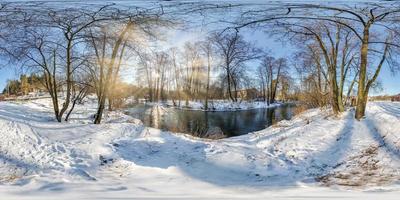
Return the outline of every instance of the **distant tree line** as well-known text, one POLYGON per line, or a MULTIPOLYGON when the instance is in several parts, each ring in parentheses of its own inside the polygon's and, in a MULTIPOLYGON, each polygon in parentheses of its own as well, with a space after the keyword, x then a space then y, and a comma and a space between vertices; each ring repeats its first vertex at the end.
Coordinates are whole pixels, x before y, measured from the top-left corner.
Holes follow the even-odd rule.
POLYGON ((22 74, 24 75, 20 75, 19 79, 13 80, 8 80, 2 92, 3 95, 9 95, 7 96, 16 95, 26 95, 30 93, 31 92, 35 92, 44 91, 44 89, 41 84, 42 77, 39 76, 34 74, 28 75, 22 74))

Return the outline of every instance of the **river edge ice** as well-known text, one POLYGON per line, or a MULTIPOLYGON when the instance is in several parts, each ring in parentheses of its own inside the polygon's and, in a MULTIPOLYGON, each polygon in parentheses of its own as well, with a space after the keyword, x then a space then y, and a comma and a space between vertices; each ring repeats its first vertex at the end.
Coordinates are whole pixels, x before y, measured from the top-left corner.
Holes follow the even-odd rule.
POLYGON ((260 131, 241 136, 217 140, 198 139, 184 134, 167 132, 143 126, 141 122, 120 112, 108 112, 104 124, 98 125, 91 124, 91 118, 96 105, 94 101, 79 106, 69 122, 58 123, 54 121, 49 98, 23 102, 0 102, 0 199, 56 199, 171 198, 218 198, 307 199, 340 198, 363 199, 397 199, 400 193, 399 181, 400 177, 400 103, 384 102, 372 102, 368 104, 366 120, 358 121, 353 119, 353 109, 338 117, 332 116, 328 110, 313 109, 305 112, 288 121, 284 121, 260 131))

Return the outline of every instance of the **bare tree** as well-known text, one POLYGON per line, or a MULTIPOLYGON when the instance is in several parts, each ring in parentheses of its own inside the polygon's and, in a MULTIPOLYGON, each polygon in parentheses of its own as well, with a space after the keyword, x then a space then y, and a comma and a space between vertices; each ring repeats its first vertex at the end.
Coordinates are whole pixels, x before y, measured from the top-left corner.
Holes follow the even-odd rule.
POLYGON ((173 48, 171 49, 170 50, 170 58, 171 62, 170 62, 172 66, 173 72, 172 76, 174 77, 173 80, 173 82, 175 86, 175 95, 173 95, 173 99, 174 105, 176 105, 175 98, 175 96, 178 100, 178 106, 180 106, 181 100, 181 82, 182 84, 181 77, 181 68, 179 64, 178 57, 178 50, 177 48, 173 48))
POLYGON ((38 30, 40 31, 31 30, 28 38, 27 38, 25 46, 27 51, 25 55, 26 58, 25 65, 32 67, 43 74, 44 78, 42 79, 42 83, 45 87, 51 97, 53 105, 54 114, 57 121, 61 122, 62 118, 62 114, 60 113, 58 93, 61 89, 62 85, 61 84, 62 80, 60 80, 59 76, 60 70, 59 63, 57 63, 57 47, 49 42, 47 42, 48 35, 47 35, 45 30, 38 30))
POLYGON ((92 65, 94 69, 92 69, 92 76, 95 81, 96 85, 96 92, 98 99, 98 107, 94 122, 95 124, 99 124, 101 121, 105 107, 106 102, 112 82, 112 79, 117 75, 113 75, 116 71, 118 63, 118 58, 123 56, 123 45, 126 40, 128 33, 133 26, 134 22, 128 21, 126 24, 122 25, 122 29, 115 37, 109 36, 105 26, 101 26, 100 30, 95 31, 90 29, 90 34, 89 41, 91 46, 89 47, 93 48, 95 56, 95 60, 92 65), (96 66, 100 66, 99 67, 98 71, 96 66))
POLYGON ((289 33, 288 35, 299 44, 295 44, 300 47, 304 45, 307 46, 306 50, 301 51, 306 52, 311 56, 312 60, 315 64, 315 68, 317 69, 318 81, 319 86, 317 91, 321 91, 320 83, 321 84, 320 72, 324 72, 327 78, 327 83, 329 83, 330 100, 334 113, 344 112, 344 106, 343 89, 351 64, 355 61, 356 52, 355 50, 357 46, 351 42, 355 36, 341 25, 337 23, 325 22, 316 22, 318 23, 306 24, 279 23, 279 26, 283 26, 289 33))
POLYGON ((118 9, 113 10, 107 14, 114 17, 114 19, 106 21, 100 21, 87 31, 86 35, 88 47, 92 52, 92 62, 90 71, 95 82, 95 87, 98 100, 98 107, 94 122, 95 124, 99 124, 101 121, 106 103, 106 101, 110 96, 110 91, 112 90, 119 75, 120 68, 124 55, 126 55, 126 48, 135 44, 137 37, 151 34, 155 24, 156 25, 163 25, 162 21, 159 16, 159 12, 151 10, 143 10, 138 8, 134 11, 125 11, 118 9))
POLYGON ((201 43, 201 48, 204 54, 206 60, 207 66, 206 84, 205 101, 205 110, 208 110, 209 90, 210 90, 210 76, 212 68, 213 58, 215 52, 214 47, 212 42, 212 38, 207 38, 206 40, 201 43))
POLYGON ((393 68, 396 66, 394 56, 397 56, 397 50, 400 46, 396 44, 398 29, 397 25, 400 15, 399 3, 395 2, 390 3, 370 4, 366 4, 354 6, 334 6, 306 4, 292 4, 268 6, 266 8, 256 9, 246 12, 244 12, 235 29, 239 29, 248 26, 261 26, 282 21, 290 21, 291 24, 301 24, 305 22, 329 22, 340 25, 345 29, 354 34, 358 41, 360 48, 358 54, 360 60, 359 69, 358 90, 356 111, 355 118, 360 120, 365 114, 365 110, 369 91, 379 75, 381 69, 385 62, 393 68), (378 61, 374 63, 374 56, 378 61))
POLYGON ((8 40, 12 50, 23 52, 18 60, 25 66, 31 67, 32 71, 39 71, 44 75, 43 83, 52 98, 56 121, 61 122, 64 115, 70 106, 72 91, 75 83, 73 78, 78 69, 82 67, 83 60, 79 45, 83 42, 82 34, 85 29, 89 27, 95 22, 106 17, 98 15, 108 6, 92 7, 90 9, 82 8, 57 8, 44 2, 38 3, 17 4, 18 12, 23 14, 20 17, 9 19, 12 24, 18 23, 16 36, 14 40, 8 40), (65 98, 62 100, 58 99, 61 92, 65 92, 65 98))
POLYGON ((184 86, 183 86, 186 103, 187 106, 189 100, 195 100, 199 99, 199 94, 201 87, 201 78, 203 66, 203 62, 200 50, 199 45, 194 43, 186 42, 183 48, 182 56, 183 66, 182 75, 184 86))
POLYGON ((257 49, 251 44, 247 42, 237 33, 224 33, 214 34, 214 40, 218 53, 223 61, 221 65, 225 71, 225 73, 227 84, 227 91, 230 99, 235 102, 237 101, 237 86, 239 81, 238 76, 243 68, 246 62, 253 60, 259 57, 259 50, 257 49), (232 92, 232 87, 234 87, 234 92, 232 92))
POLYGON ((79 44, 82 42, 84 29, 85 30, 98 21, 104 20, 110 18, 99 15, 110 5, 106 5, 96 9, 92 10, 80 8, 63 8, 59 9, 48 7, 44 7, 36 12, 42 12, 46 9, 45 13, 47 13, 47 20, 44 25, 56 30, 56 34, 60 34, 64 38, 58 42, 59 49, 64 53, 63 59, 65 62, 64 66, 65 68, 65 82, 66 86, 65 95, 66 93, 65 99, 59 111, 57 120, 61 121, 64 114, 70 106, 72 90, 74 86, 73 74, 76 69, 80 67, 82 63, 80 59, 78 59, 78 51, 75 51, 75 56, 73 52, 75 48, 79 48, 79 44))
POLYGON ((287 63, 286 59, 282 58, 277 59, 271 56, 267 55, 265 55, 260 66, 258 68, 258 75, 261 88, 260 87, 261 91, 264 101, 267 101, 268 104, 274 103, 276 101, 277 91, 278 88, 280 83, 281 77, 286 67, 287 69, 287 63))

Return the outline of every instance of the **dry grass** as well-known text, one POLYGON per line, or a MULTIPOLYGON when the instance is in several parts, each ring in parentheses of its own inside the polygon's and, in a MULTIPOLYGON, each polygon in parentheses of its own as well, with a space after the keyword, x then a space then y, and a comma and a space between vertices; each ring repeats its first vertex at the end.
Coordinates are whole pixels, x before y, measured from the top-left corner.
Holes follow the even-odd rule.
POLYGON ((385 166, 381 166, 378 159, 376 159, 379 150, 379 146, 374 145, 362 151, 360 155, 351 158, 345 162, 335 167, 343 166, 344 168, 340 170, 332 172, 326 175, 318 177, 317 181, 321 182, 323 185, 328 186, 335 185, 347 187, 358 187, 363 188, 367 186, 377 186, 386 185, 394 182, 400 180, 400 175, 395 171, 387 169, 385 166))

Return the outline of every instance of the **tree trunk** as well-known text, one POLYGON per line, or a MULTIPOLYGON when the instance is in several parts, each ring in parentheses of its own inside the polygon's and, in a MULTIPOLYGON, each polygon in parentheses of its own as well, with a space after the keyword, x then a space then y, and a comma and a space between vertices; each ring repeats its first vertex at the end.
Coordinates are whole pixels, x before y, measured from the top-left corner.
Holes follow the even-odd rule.
POLYGON ((53 70, 51 76, 49 71, 48 70, 49 75, 49 79, 48 81, 49 86, 50 94, 52 98, 53 106, 55 114, 56 120, 59 122, 63 121, 62 120, 62 114, 60 114, 58 98, 57 84, 56 77, 56 55, 54 50, 53 59, 53 70))
POLYGON ((343 94, 344 93, 340 92, 338 94, 338 101, 337 99, 339 107, 339 112, 344 112, 344 105, 343 98, 343 94))
POLYGON ((273 92, 272 91, 271 103, 275 103, 276 94, 278 85, 279 84, 279 80, 280 74, 281 66, 279 66, 277 73, 276 81, 275 82, 273 92))
POLYGON ((347 106, 350 98, 351 92, 353 89, 355 83, 358 76, 358 72, 359 73, 358 71, 354 77, 353 81, 352 81, 350 86, 349 87, 346 97, 345 105, 346 104, 347 106))
POLYGON ((237 84, 237 83, 236 79, 233 79, 232 82, 233 82, 234 90, 234 102, 237 102, 238 100, 237 84))
POLYGON ((232 101, 235 101, 232 95, 231 88, 231 77, 229 67, 227 67, 227 88, 229 96, 232 101))
POLYGON ((65 121, 68 121, 71 114, 75 107, 77 100, 76 98, 73 102, 71 109, 70 109, 65 118, 65 121))
POLYGON ((109 94, 111 95, 108 95, 108 111, 113 111, 113 106, 114 108, 113 104, 114 100, 113 99, 113 95, 109 94))
POLYGON ((102 119, 103 112, 105 107, 105 95, 103 95, 100 100, 98 110, 97 108, 97 112, 95 116, 94 124, 100 124, 102 119))
POLYGON ((359 75, 358 88, 357 101, 355 119, 359 120, 365 116, 365 109, 367 101, 367 95, 366 97, 365 87, 367 75, 367 71, 368 53, 369 33, 369 25, 367 25, 364 29, 363 41, 362 42, 360 58, 360 68, 359 75))
POLYGON ((55 114, 56 119, 59 123, 60 122, 62 121, 61 117, 62 118, 59 113, 58 99, 57 96, 51 95, 53 105, 53 109, 55 114))
POLYGON ((341 112, 340 109, 339 96, 340 96, 339 93, 337 84, 336 73, 336 66, 330 66, 330 70, 329 76, 330 80, 331 100, 332 108, 334 113, 337 114, 341 112))
POLYGON ((210 61, 210 55, 208 55, 208 59, 207 62, 208 60, 207 76, 206 94, 205 99, 205 110, 208 110, 208 99, 209 93, 210 77, 211 66, 210 61))
POLYGON ((68 108, 70 103, 71 94, 72 84, 73 84, 72 77, 72 63, 71 59, 72 39, 69 39, 67 44, 66 53, 67 53, 66 58, 66 69, 67 77, 66 81, 67 87, 66 94, 66 98, 64 102, 61 110, 59 114, 60 116, 60 120, 65 112, 68 108))

